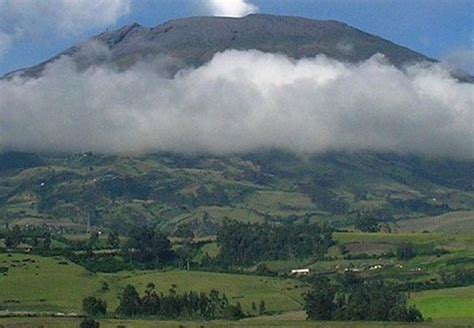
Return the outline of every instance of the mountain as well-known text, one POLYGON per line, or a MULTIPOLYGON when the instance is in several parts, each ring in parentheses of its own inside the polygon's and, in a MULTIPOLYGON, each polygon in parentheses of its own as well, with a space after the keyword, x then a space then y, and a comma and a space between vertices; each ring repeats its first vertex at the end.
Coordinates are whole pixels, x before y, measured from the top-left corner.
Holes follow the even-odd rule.
MULTIPOLYGON (((125 232, 134 224, 148 222, 156 225, 165 231, 172 232, 179 226, 186 226, 202 236, 215 234, 217 226, 227 218, 250 222, 272 222, 284 224, 306 221, 329 221, 340 227, 350 226, 357 211, 371 211, 384 223, 439 216, 452 211, 474 212, 474 161, 468 161, 371 152, 327 153, 304 158, 275 149, 257 153, 228 156, 188 156, 166 153, 137 156, 109 156, 89 153, 60 155, 11 153, 0 154, 0 223, 46 224, 64 229, 86 229, 86 222, 101 228, 110 228, 125 232)), ((40 75, 45 65, 64 55, 70 55, 82 69, 94 65, 109 64, 124 70, 140 60, 151 60, 161 56, 169 58, 171 73, 187 66, 198 66, 211 59, 215 53, 229 49, 257 49, 265 52, 282 53, 295 58, 311 57, 320 54, 348 62, 360 62, 379 52, 395 65, 432 59, 388 41, 335 21, 320 21, 300 18, 264 15, 252 15, 242 18, 221 18, 199 17, 174 20, 151 29, 135 24, 97 35, 89 41, 99 41, 109 49, 105 53, 101 47, 84 51, 88 43, 73 47, 44 63, 9 74, 36 77, 40 75)))
POLYGON ((430 58, 376 36, 366 33, 341 22, 331 20, 325 21, 294 17, 255 14, 240 18, 208 17, 196 17, 173 20, 161 25, 150 28, 135 24, 129 25, 115 31, 105 32, 90 39, 102 42, 109 48, 110 53, 106 55, 94 52, 84 54, 79 44, 36 66, 7 74, 6 78, 18 74, 31 77, 38 76, 46 64, 63 55, 71 55, 81 68, 85 68, 93 65, 112 63, 121 68, 126 68, 139 60, 153 58, 157 56, 165 56, 173 59, 171 70, 175 72, 180 68, 187 66, 198 66, 210 60, 214 54, 230 49, 244 50, 255 49, 265 52, 281 53, 296 59, 323 54, 336 59, 349 62, 357 62, 365 60, 377 53, 383 53, 389 61, 396 65, 417 61, 434 61, 430 58))

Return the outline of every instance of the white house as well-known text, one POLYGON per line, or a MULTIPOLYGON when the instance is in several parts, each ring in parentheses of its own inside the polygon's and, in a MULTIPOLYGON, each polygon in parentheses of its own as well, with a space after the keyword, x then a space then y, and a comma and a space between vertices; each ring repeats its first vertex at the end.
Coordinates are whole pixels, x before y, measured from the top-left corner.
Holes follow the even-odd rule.
POLYGON ((306 269, 295 269, 291 270, 291 274, 294 275, 308 275, 310 273, 310 269, 308 268, 304 268, 306 269))

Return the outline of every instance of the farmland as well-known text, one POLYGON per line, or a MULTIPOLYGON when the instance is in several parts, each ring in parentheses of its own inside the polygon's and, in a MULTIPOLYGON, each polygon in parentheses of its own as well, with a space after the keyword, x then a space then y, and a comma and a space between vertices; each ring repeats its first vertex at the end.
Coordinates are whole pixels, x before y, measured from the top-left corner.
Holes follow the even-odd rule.
MULTIPOLYGON (((35 255, 15 254, 0 254, 0 266, 9 270, 0 277, 0 298, 3 302, 3 307, 14 311, 81 313, 81 301, 85 296, 94 295, 107 301, 110 311, 117 307, 119 295, 126 285, 133 284, 142 295, 148 283, 153 283, 157 291, 165 293, 172 287, 179 292, 192 290, 206 292, 216 289, 226 294, 231 302, 240 302, 245 312, 258 316, 235 323, 229 322, 225 326, 248 327, 294 326, 312 327, 317 325, 304 321, 302 294, 308 289, 303 280, 253 275, 251 270, 245 274, 237 274, 169 269, 137 271, 125 271, 114 273, 92 273, 62 257, 44 257, 35 255), (268 316, 261 316, 251 308, 252 302, 256 303, 265 300, 268 316), (104 282, 109 287, 103 291, 104 282)), ((348 268, 360 268, 364 276, 413 281, 421 281, 438 277, 440 273, 461 268, 473 268, 472 261, 461 260, 473 257, 473 240, 471 235, 461 235, 454 239, 451 235, 436 233, 408 233, 398 234, 374 233, 335 233, 338 245, 351 245, 361 242, 363 246, 349 251, 355 254, 382 247, 382 251, 396 248, 400 243, 409 242, 420 248, 435 244, 452 250, 440 256, 417 256, 411 260, 402 262, 404 268, 393 268, 393 259, 365 258, 348 259, 339 254, 336 246, 333 253, 334 259, 316 261, 312 260, 274 261, 263 262, 269 269, 280 274, 296 267, 309 267, 315 272, 336 272, 348 268), (381 263, 385 268, 372 271, 367 268, 381 263)), ((410 302, 420 309, 425 317, 434 320, 429 325, 443 327, 458 326, 474 322, 472 312, 474 293, 472 286, 430 290, 411 293, 410 302)), ((46 323, 52 327, 76 327, 79 319, 69 318, 2 318, 0 323, 9 327, 32 327, 46 323)), ((202 246, 202 252, 216 256, 218 249, 216 243, 211 240, 202 246)), ((151 327, 153 323, 146 321, 126 321, 126 327, 151 327)), ((169 321, 159 325, 166 327, 177 327, 181 325, 188 327, 201 326, 195 323, 176 323, 169 321)), ((110 320, 102 320, 102 327, 116 327, 122 322, 110 320)), ((217 322, 207 322, 204 327, 218 327, 225 324, 217 322)), ((347 327, 348 325, 329 323, 321 327, 347 327)), ((405 327, 399 324, 389 324, 394 327, 405 327)), ((379 327, 376 323, 364 327, 379 327)), ((355 322, 352 327, 360 327, 355 322)), ((418 324, 422 327, 428 324, 418 324)))
MULTIPOLYGON (((24 311, 35 313, 83 313, 82 300, 89 295, 105 300, 108 304, 106 319, 101 319, 102 327, 115 327, 123 323, 112 319, 122 292, 127 285, 135 286, 140 296, 145 295, 150 282, 158 294, 197 292, 209 293, 215 289, 225 294, 231 304, 239 304, 247 317, 237 322, 206 322, 204 326, 315 326, 305 320, 303 294, 309 290, 311 283, 307 278, 289 276, 291 269, 309 268, 314 276, 328 277, 333 282, 346 272, 351 272, 368 281, 379 280, 398 286, 403 292, 410 292, 410 304, 414 304, 430 322, 417 324, 446 327, 472 323, 471 306, 474 297, 471 274, 474 269, 474 239, 471 229, 474 193, 461 182, 471 178, 464 173, 465 163, 454 163, 452 170, 434 178, 427 172, 438 165, 435 160, 406 158, 393 159, 380 154, 332 154, 303 160, 286 153, 271 153, 219 158, 181 156, 170 154, 127 158, 86 153, 62 157, 39 157, 28 167, 5 169, 0 177, 0 219, 2 224, 0 240, 0 308, 11 312, 24 311), (254 248, 254 253, 260 256, 233 267, 222 262, 222 241, 217 238, 225 222, 240 222, 265 232, 258 236, 263 241, 273 225, 288 234, 292 227, 313 224, 332 227, 332 241, 325 254, 301 257, 290 249, 297 241, 279 245, 271 244, 273 256, 265 257, 269 249, 254 248), (164 264, 134 262, 123 253, 137 227, 146 227, 168 238, 174 258, 164 264), (378 232, 364 232, 355 225, 358 213, 373 213, 377 220, 378 232), (19 226, 27 234, 8 250, 6 236, 19 226), (409 249, 410 255, 405 258, 399 252, 404 247, 409 249), (265 302, 265 311, 259 312, 258 303, 265 302), (109 240, 113 232, 117 233, 115 244, 109 240), (371 173, 374 168, 379 172, 375 177, 371 173), (457 175, 458 179, 450 180, 451 174, 457 175)), ((22 321, 45 326, 78 326, 78 318, 1 318, 0 323, 24 328, 22 321)), ((124 323, 128 328, 153 326, 147 317, 124 323)), ((170 319, 159 326, 201 326, 191 322, 178 323, 170 319)), ((332 322, 328 327, 349 326, 332 322)))

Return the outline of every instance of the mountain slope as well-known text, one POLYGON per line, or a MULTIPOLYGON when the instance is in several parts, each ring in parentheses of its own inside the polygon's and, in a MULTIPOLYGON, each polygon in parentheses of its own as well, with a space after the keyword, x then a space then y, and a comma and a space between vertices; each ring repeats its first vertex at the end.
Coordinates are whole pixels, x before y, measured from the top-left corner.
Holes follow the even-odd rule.
POLYGON ((125 232, 134 224, 149 222, 170 233, 182 224, 200 235, 212 235, 225 218, 249 222, 271 222, 287 224, 305 221, 329 221, 339 226, 351 225, 355 210, 372 211, 382 223, 443 214, 454 211, 472 211, 474 207, 474 166, 472 162, 372 153, 330 153, 303 158, 279 151, 270 151, 230 157, 190 156, 167 154, 152 154, 134 158, 97 155, 87 153, 68 156, 44 157, 27 168, 10 166, 0 170, 0 223, 41 224, 84 230, 88 217, 94 226, 112 228, 125 232))
POLYGON ((369 58, 377 53, 382 53, 395 65, 416 61, 433 61, 431 59, 404 47, 336 21, 324 21, 293 17, 255 14, 240 18, 206 17, 196 17, 173 20, 161 25, 150 28, 135 24, 127 26, 115 31, 105 32, 91 39, 104 43, 109 49, 111 53, 80 51, 80 45, 71 48, 51 59, 36 66, 7 74, 7 78, 17 74, 33 77, 38 76, 46 64, 62 55, 71 55, 82 68, 103 63, 113 63, 124 69, 139 60, 160 56, 172 58, 171 70, 174 72, 180 68, 191 65, 198 66, 210 60, 215 53, 230 49, 244 50, 255 49, 265 52, 285 54, 296 59, 323 54, 336 59, 351 62, 358 62, 369 58))

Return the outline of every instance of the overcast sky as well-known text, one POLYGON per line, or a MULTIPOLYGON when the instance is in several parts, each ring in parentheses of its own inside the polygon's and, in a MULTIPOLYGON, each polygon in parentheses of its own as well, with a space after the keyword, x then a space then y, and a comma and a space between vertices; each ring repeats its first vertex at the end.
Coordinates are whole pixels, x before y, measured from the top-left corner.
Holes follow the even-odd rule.
POLYGON ((474 0, 268 0, 79 0, 49 0, 45 1, 31 0, 0 0, 0 75, 16 69, 35 64, 46 59, 80 41, 101 32, 107 28, 111 29, 135 22, 148 26, 154 26, 174 18, 198 15, 216 15, 239 16, 254 12, 284 15, 295 15, 318 19, 337 19, 368 32, 378 35, 432 57, 458 61, 472 72, 472 52, 474 40, 474 0))

